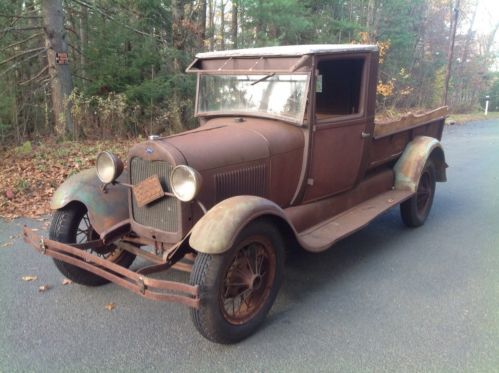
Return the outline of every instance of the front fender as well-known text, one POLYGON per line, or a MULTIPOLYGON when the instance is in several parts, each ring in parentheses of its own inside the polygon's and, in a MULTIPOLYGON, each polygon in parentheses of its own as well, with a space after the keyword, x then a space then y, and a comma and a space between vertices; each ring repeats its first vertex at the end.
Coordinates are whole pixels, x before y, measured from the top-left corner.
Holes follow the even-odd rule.
POLYGON ((407 145, 402 155, 397 162, 394 168, 395 176, 395 189, 400 190, 407 190, 416 192, 420 176, 427 161, 430 157, 434 162, 436 169, 436 181, 446 181, 446 168, 448 167, 445 161, 445 157, 442 145, 438 140, 432 137, 422 136, 418 136, 407 145))
POLYGON ((251 221, 263 215, 272 215, 287 220, 282 210, 278 205, 267 199, 255 196, 235 196, 227 199, 219 203, 209 210, 195 225, 191 231, 189 241, 189 245, 198 252, 209 254, 220 254, 228 250, 233 244, 235 239, 241 230, 251 221))
MULTIPOLYGON (((100 234, 120 222, 129 218, 128 197, 128 191, 126 187, 118 184, 106 186, 106 191, 102 191, 102 182, 98 179, 95 168, 83 171, 68 178, 55 192, 50 203, 50 208, 55 210, 62 208, 75 200, 82 203, 87 207, 89 218, 93 228, 100 234)), ((126 171, 125 171, 119 179, 126 178, 126 171)))

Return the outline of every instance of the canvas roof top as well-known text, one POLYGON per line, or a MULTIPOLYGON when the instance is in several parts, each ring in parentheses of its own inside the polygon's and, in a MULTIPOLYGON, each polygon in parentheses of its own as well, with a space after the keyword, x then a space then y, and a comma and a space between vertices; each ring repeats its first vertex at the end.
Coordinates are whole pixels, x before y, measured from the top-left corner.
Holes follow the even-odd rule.
POLYGON ((374 52, 378 51, 378 47, 375 45, 361 44, 316 44, 314 45, 299 45, 279 46, 255 48, 229 50, 221 51, 205 52, 196 54, 196 58, 201 59, 223 58, 230 57, 249 57, 272 56, 276 57, 283 56, 299 56, 313 54, 324 54, 344 52, 374 52))

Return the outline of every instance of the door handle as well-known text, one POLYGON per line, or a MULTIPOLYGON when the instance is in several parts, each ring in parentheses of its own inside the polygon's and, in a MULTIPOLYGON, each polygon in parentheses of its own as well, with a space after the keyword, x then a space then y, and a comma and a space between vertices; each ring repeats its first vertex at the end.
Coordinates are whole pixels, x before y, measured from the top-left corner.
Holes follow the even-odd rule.
POLYGON ((362 139, 366 139, 371 137, 371 134, 366 132, 361 132, 361 135, 362 139))

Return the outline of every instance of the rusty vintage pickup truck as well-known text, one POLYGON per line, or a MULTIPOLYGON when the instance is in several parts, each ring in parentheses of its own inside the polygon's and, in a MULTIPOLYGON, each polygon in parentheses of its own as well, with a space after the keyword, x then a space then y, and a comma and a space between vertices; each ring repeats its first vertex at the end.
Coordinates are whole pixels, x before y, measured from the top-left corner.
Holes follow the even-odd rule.
POLYGON ((113 282, 149 299, 177 302, 190 307, 193 324, 203 336, 217 343, 235 343, 252 334, 262 322, 274 302, 283 277, 285 251, 291 247, 321 253, 337 241, 360 229, 386 210, 399 204, 403 222, 410 227, 421 226, 427 218, 434 198, 436 181, 446 181, 446 162, 440 141, 447 109, 441 108, 419 115, 408 115, 397 120, 380 122, 375 120, 375 108, 379 50, 373 45, 301 45, 200 53, 186 71, 197 75, 196 115, 201 123, 198 129, 166 137, 153 136, 130 149, 126 169, 121 160, 107 151, 97 155, 96 167, 70 177, 54 194, 51 205, 54 212, 48 238, 43 238, 25 226, 24 239, 42 253, 51 256, 62 274, 77 283, 90 286, 113 282), (169 269, 191 272, 189 283, 160 279, 150 274, 169 269), (138 255, 145 264, 130 267, 138 255))

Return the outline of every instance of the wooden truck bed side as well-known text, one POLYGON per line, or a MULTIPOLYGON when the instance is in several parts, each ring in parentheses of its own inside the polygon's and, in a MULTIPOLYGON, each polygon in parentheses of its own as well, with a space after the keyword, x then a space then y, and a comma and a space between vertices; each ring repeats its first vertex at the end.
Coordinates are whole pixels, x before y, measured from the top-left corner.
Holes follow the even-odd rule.
POLYGON ((375 120, 374 135, 370 151, 368 165, 369 170, 396 159, 401 155, 407 144, 417 136, 426 136, 433 137, 439 140, 441 139, 445 118, 448 112, 448 107, 441 107, 431 111, 421 114, 414 114, 410 113, 396 120, 375 120))
POLYGON ((445 118, 448 113, 448 108, 444 106, 425 113, 419 114, 408 113, 408 114, 394 120, 390 119, 379 120, 375 118, 375 123, 374 138, 376 139, 385 136, 392 135, 396 133, 417 127, 421 125, 437 119, 445 118))

